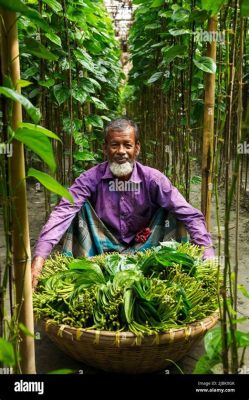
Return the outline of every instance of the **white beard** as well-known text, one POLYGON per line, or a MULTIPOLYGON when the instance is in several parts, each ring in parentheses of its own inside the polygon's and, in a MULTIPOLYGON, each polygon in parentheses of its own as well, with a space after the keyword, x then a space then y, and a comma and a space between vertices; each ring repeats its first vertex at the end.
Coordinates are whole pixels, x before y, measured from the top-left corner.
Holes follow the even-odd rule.
POLYGON ((113 162, 109 163, 109 166, 111 171, 114 176, 121 177, 128 175, 132 172, 133 168, 133 163, 131 163, 127 161, 128 162, 121 164, 117 164, 119 163, 113 162))

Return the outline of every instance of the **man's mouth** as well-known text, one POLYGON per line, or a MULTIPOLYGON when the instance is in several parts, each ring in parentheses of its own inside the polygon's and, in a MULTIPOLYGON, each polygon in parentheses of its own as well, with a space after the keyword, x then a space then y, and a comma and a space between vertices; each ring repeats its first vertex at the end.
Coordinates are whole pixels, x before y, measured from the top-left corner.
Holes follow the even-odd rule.
POLYGON ((129 160, 126 158, 115 158, 115 160, 113 160, 119 164, 123 164, 127 162, 129 160))

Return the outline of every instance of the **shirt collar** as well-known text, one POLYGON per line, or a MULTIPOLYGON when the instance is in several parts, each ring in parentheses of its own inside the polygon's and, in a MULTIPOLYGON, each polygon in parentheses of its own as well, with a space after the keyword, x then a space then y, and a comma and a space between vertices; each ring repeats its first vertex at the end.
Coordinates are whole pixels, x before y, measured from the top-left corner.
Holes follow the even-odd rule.
MULTIPOLYGON (((132 173, 130 178, 129 181, 131 181, 135 183, 139 183, 142 182, 138 174, 137 165, 136 161, 135 160, 132 173)), ((107 161, 107 165, 106 170, 104 174, 101 179, 113 179, 114 177, 110 169, 109 164, 107 161)))

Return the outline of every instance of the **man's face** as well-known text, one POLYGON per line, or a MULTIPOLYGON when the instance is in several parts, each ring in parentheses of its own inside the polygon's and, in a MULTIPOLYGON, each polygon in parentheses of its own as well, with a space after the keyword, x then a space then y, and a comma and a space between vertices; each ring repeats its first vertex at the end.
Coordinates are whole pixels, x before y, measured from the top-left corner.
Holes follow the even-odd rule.
POLYGON ((135 133, 133 127, 129 127, 123 131, 110 131, 107 137, 107 142, 104 146, 104 152, 107 157, 109 162, 112 163, 114 162, 118 164, 123 164, 127 162, 133 163, 138 155, 140 151, 140 144, 135 142, 135 133))

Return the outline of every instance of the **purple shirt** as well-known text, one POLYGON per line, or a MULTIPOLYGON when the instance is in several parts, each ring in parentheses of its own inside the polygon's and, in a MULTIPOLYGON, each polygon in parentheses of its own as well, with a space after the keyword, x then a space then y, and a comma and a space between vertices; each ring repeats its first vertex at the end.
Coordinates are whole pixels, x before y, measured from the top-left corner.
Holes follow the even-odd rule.
POLYGON ((207 231, 203 214, 197 209, 192 207, 172 184, 166 176, 156 169, 145 166, 138 162, 134 163, 133 171, 126 187, 115 187, 115 183, 123 186, 124 182, 117 181, 110 170, 108 162, 106 161, 81 174, 69 189, 74 198, 74 205, 64 198, 60 201, 59 205, 55 207, 40 234, 35 251, 35 256, 40 256, 46 259, 69 227, 73 219, 86 200, 90 201, 97 214, 119 241, 128 244, 134 239, 137 232, 148 226, 155 212, 161 207, 173 213, 177 219, 183 222, 190 235, 192 242, 200 246, 209 247, 205 250, 204 257, 214 257, 211 236, 207 231))

